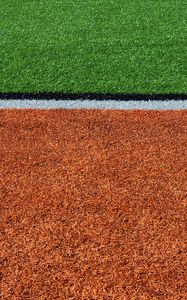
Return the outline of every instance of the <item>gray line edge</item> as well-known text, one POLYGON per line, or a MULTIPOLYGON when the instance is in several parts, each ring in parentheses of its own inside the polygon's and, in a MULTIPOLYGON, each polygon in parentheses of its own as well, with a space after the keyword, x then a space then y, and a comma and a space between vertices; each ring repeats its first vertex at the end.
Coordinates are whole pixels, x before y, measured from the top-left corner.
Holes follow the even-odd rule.
POLYGON ((187 110, 187 100, 169 100, 163 101, 155 100, 143 101, 145 100, 140 101, 132 100, 125 101, 111 100, 101 100, 103 101, 97 100, 57 100, 59 101, 53 100, 26 100, 28 99, 21 100, 17 100, 11 99, 13 100, 0 100, 0 109, 91 109, 128 110, 138 110, 136 109, 145 110, 187 110))

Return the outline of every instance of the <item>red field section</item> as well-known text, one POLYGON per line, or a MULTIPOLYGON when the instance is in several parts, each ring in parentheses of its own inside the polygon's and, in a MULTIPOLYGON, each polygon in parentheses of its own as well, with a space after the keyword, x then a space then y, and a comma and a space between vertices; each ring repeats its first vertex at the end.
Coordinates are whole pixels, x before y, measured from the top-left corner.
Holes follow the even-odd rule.
POLYGON ((0 110, 0 299, 7 300, 51 300, 55 299, 70 300, 155 300, 159 299, 180 300, 187 299, 186 271, 187 267, 186 235, 187 171, 187 111, 120 111, 98 110, 0 110))

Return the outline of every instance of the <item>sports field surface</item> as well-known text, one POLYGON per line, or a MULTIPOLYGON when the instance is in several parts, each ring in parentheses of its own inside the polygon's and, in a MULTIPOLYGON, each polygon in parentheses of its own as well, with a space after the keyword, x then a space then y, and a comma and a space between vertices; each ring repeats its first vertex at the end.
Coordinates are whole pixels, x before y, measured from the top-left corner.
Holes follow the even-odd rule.
POLYGON ((43 0, 1 0, 0 9, 1 20, 0 29, 0 242, 0 299, 9 300, 187 300, 186 275, 187 264, 186 260, 187 146, 187 50, 186 1, 182 0, 43 0))
POLYGON ((75 0, 50 0, 32 1, 2 0, 0 5, 1 21, 0 58, 1 62, 0 79, 0 93, 7 92, 30 92, 99 93, 149 93, 153 94, 160 93, 187 93, 187 74, 186 70, 187 50, 186 1, 170 0, 140 0, 89 0, 85 1, 75 0))
POLYGON ((186 145, 187 111, 120 111, 98 110, 69 110, 1 109, 0 115, 0 295, 2 300, 157 300, 187 300, 186 279, 186 236, 187 172, 186 145))

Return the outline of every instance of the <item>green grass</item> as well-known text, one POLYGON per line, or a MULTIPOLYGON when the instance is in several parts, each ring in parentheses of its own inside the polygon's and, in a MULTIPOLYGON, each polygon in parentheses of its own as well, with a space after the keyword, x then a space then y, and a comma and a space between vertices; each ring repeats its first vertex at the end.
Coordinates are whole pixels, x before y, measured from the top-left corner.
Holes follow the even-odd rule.
POLYGON ((187 27, 186 19, 187 11, 186 0, 61 0, 1 0, 0 9, 1 20, 0 31, 0 92, 53 92, 78 93, 187 93, 187 27))

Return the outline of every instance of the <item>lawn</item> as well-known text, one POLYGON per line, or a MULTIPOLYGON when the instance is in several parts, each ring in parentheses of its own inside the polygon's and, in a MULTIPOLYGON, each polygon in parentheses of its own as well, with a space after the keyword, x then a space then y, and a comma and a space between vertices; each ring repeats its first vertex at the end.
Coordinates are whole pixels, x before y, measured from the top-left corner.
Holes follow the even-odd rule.
POLYGON ((149 93, 153 94, 162 93, 187 93, 187 34, 186 15, 187 9, 185 0, 63 0, 1 0, 0 9, 1 18, 0 33, 0 60, 1 64, 0 81, 0 92, 53 92, 76 93, 149 93))

